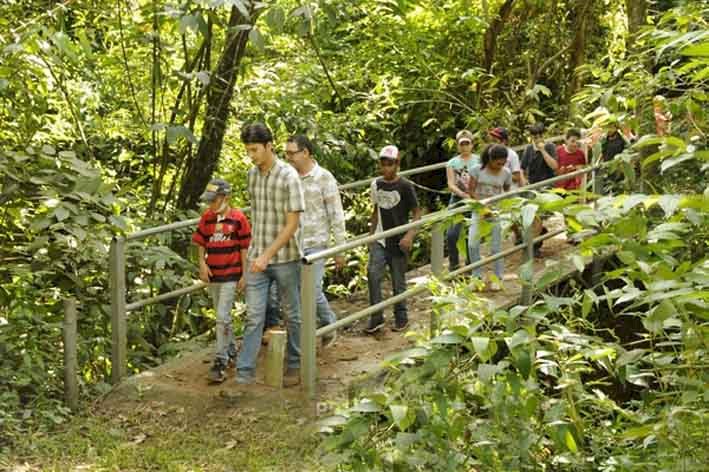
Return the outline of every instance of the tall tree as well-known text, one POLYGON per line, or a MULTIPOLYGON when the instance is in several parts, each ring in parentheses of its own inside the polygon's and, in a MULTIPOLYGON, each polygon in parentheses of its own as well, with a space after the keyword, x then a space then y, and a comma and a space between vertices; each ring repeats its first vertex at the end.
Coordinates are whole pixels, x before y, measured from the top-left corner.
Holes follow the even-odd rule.
POLYGON ((514 0, 505 0, 495 17, 491 21, 484 35, 483 42, 484 46, 483 55, 483 66, 486 71, 491 72, 495 59, 497 47, 497 39, 503 29, 505 24, 508 20, 513 10, 514 0))
POLYGON ((575 14, 574 37, 570 48, 571 54, 572 79, 568 89, 568 96, 569 102, 572 96, 580 89, 582 82, 582 78, 579 69, 585 62, 586 56, 587 31, 592 9, 593 0, 578 0, 576 3, 575 14))
POLYGON ((201 194, 218 164, 226 128, 230 113, 230 106, 239 65, 244 55, 249 37, 250 30, 242 27, 248 24, 252 29, 262 9, 256 8, 257 2, 248 2, 248 7, 244 7, 247 2, 240 2, 232 7, 227 29, 225 45, 214 72, 211 77, 207 94, 207 105, 201 137, 196 155, 186 163, 186 169, 182 179, 177 204, 179 209, 191 209, 196 208, 201 194))
POLYGON ((646 24, 647 20, 647 4, 646 0, 625 0, 625 5, 628 24, 628 30, 629 36, 628 41, 628 45, 632 47, 637 33, 642 26, 646 24))

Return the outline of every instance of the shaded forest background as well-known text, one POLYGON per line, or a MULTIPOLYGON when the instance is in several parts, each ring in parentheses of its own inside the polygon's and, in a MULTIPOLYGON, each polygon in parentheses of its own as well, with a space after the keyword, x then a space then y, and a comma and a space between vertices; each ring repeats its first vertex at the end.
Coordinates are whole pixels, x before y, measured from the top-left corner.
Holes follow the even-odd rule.
MULTIPOLYGON (((524 142, 526 126, 541 120, 554 134, 569 126, 591 126, 588 114, 600 106, 619 116, 640 136, 654 133, 652 97, 666 96, 677 141, 662 141, 647 182, 652 192, 703 192, 706 184, 707 80, 707 2, 658 0, 322 0, 318 1, 180 0, 67 0, 63 2, 10 0, 3 2, 0 23, 0 445, 33 428, 44 428, 63 421, 67 411, 61 404, 61 299, 72 295, 80 301, 82 392, 87 399, 106 390, 110 364, 110 315, 107 292, 108 245, 113 235, 196 216, 198 198, 210 176, 220 174, 234 184, 237 204, 245 204, 245 173, 250 164, 238 139, 242 124, 262 120, 274 130, 279 145, 292 133, 307 133, 316 141, 318 160, 343 183, 375 174, 375 150, 389 142, 400 146, 405 168, 443 161, 454 153, 454 133, 463 127, 475 131, 481 145, 490 126, 508 126, 513 144, 524 142)), ((213 316, 203 295, 182 297, 177 304, 155 305, 132 316, 129 331, 132 371, 158 363, 176 350, 180 341, 213 329, 213 316)), ((191 283, 195 271, 185 244, 187 231, 129 246, 129 291, 136 296, 155 294, 191 283)), ((347 273, 331 280, 333 292, 344 295, 363 282, 363 253, 353 253, 347 273)), ((348 193, 349 232, 363 233, 366 198, 348 193)), ((441 174, 420 177, 420 184, 443 188, 441 174)))

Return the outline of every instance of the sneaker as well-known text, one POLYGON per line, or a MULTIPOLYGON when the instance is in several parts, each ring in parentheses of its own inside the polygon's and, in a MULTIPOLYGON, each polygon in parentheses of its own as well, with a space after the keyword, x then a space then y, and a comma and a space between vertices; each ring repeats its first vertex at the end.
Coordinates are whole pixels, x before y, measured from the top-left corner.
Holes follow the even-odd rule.
POLYGON ((232 366, 230 367, 234 367, 236 364, 237 352, 235 351, 233 352, 228 352, 228 356, 227 367, 232 366))
POLYGON ((371 322, 371 320, 368 326, 365 330, 365 333, 370 334, 374 334, 379 331, 383 326, 384 328, 384 323, 383 321, 375 322, 371 322))
POLYGON ((219 359, 215 359, 208 373, 208 380, 212 383, 222 383, 226 378, 226 369, 227 367, 223 360, 219 359))
POLYGON ((237 384, 244 385, 246 385, 253 384, 255 381, 254 377, 245 376, 238 373, 237 374, 235 380, 237 384))
POLYGON ((404 331, 408 328, 409 324, 408 320, 407 320, 403 322, 396 321, 394 325, 391 329, 393 330, 391 331, 399 332, 404 331))
POLYGON ((322 337, 322 348, 326 349, 327 348, 331 347, 336 343, 337 337, 337 331, 334 331, 322 337))
POLYGON ((296 386, 300 384, 300 373, 299 369, 293 368, 288 368, 285 373, 283 379, 283 383, 284 387, 291 387, 296 386))
POLYGON ((489 282, 487 286, 487 290, 493 292, 498 292, 502 290, 502 289, 501 285, 497 282, 491 281, 493 282, 489 282))

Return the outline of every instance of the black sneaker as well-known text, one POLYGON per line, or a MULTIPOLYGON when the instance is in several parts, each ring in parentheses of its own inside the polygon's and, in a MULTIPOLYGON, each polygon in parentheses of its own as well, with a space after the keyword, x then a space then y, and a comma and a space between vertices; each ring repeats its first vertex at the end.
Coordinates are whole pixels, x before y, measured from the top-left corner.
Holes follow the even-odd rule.
POLYGON ((234 367, 236 364, 237 352, 235 351, 233 352, 229 352, 228 355, 227 367, 232 366, 230 367, 234 367))
POLYGON ((365 333, 370 334, 374 334, 379 331, 383 326, 384 328, 384 323, 383 321, 375 322, 371 322, 371 320, 368 326, 365 330, 365 333))
POLYGON ((209 371, 208 376, 208 380, 212 383, 222 383, 226 378, 226 369, 227 367, 223 360, 219 359, 215 359, 209 371))
POLYGON ((391 329, 392 331, 397 332, 405 331, 408 328, 409 324, 408 320, 402 322, 396 321, 394 325, 391 329))

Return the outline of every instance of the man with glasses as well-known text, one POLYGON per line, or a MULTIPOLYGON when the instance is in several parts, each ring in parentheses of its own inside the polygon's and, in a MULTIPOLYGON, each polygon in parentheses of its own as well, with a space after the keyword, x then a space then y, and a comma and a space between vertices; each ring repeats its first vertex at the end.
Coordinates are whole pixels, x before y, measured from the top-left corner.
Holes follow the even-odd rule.
MULTIPOLYGON (((324 250, 329 246, 331 237, 336 246, 345 243, 345 217, 336 179, 329 171, 319 166, 315 160, 313 144, 305 135, 297 134, 288 138, 285 151, 286 158, 298 172, 302 184, 305 201, 305 210, 300 218, 301 238, 305 256, 324 250)), ((325 259, 320 259, 313 263, 315 270, 315 292, 318 323, 319 327, 334 323, 336 318, 323 292, 322 285, 325 268, 325 259)), ((323 348, 334 344, 336 337, 336 331, 322 337, 323 348)), ((337 270, 342 270, 345 265, 344 255, 337 255, 335 261, 337 270)))

